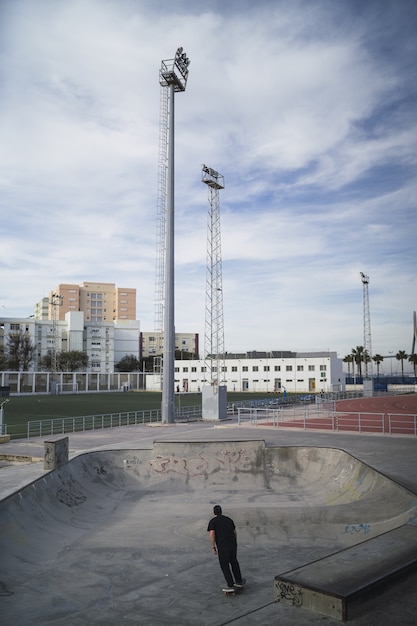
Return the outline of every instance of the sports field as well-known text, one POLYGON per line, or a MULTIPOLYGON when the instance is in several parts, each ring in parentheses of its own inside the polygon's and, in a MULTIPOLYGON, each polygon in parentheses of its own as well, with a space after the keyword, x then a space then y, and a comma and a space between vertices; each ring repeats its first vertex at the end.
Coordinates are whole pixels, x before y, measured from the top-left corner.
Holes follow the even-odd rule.
MULTIPOLYGON (((4 422, 7 426, 7 432, 13 437, 25 436, 27 429, 27 421, 46 420, 58 418, 122 413, 132 411, 144 411, 161 408, 162 396, 160 392, 107 392, 103 393, 48 395, 12 396, 4 407, 4 422)), ((195 393, 174 394, 176 407, 201 406, 201 394, 195 393)), ((228 402, 236 402, 247 400, 264 398, 265 394, 228 392, 228 402)))

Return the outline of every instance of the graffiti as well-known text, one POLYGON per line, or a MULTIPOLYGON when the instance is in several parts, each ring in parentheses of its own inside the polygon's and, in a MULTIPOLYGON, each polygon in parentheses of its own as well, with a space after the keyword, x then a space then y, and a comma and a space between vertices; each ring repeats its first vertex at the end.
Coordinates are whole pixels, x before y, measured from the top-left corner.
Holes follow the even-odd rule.
POLYGON ((251 470, 252 464, 249 457, 244 454, 244 449, 240 449, 235 451, 225 450, 221 451, 217 456, 210 456, 201 452, 197 457, 185 458, 177 457, 173 455, 157 455, 156 458, 149 460, 148 463, 154 472, 161 474, 175 473, 180 475, 203 476, 222 470, 228 473, 238 470, 243 471, 251 470))
POLYGON ((77 506, 87 500, 87 498, 84 494, 80 493, 74 493, 74 487, 71 483, 69 488, 63 486, 59 487, 56 492, 56 497, 57 501, 69 507, 77 506))
POLYGON ((414 526, 417 525, 417 513, 415 513, 411 516, 410 516, 407 522, 407 524, 414 526))
POLYGON ((140 459, 136 456, 130 456, 130 455, 127 457, 128 458, 123 460, 124 467, 125 469, 129 469, 134 466, 139 464, 140 463, 140 459))
POLYGON ((293 606, 302 606, 303 600, 302 592, 301 588, 293 584, 282 581, 277 581, 275 585, 276 587, 276 601, 283 601, 293 606))
POLYGON ((361 524, 347 524, 342 534, 349 534, 351 535, 360 533, 367 534, 369 533, 371 529, 371 525, 369 524, 359 523, 361 524))
POLYGON ((107 474, 107 471, 105 470, 103 466, 97 467, 99 466, 94 466, 94 468, 97 474, 99 475, 103 475, 107 474))

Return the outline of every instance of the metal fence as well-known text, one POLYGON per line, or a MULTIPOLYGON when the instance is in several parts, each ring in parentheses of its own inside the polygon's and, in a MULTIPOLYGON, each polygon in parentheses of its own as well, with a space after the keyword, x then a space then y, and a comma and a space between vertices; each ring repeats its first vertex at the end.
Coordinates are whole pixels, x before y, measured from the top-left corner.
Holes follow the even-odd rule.
POLYGON ((321 406, 292 407, 288 408, 282 407, 277 408, 245 407, 238 408, 238 425, 250 424, 256 426, 272 426, 276 428, 295 428, 305 430, 321 430, 339 432, 356 432, 368 434, 375 433, 394 435, 408 435, 417 436, 417 415, 413 414, 378 413, 354 412, 338 412, 332 409, 333 403, 327 403, 321 406))

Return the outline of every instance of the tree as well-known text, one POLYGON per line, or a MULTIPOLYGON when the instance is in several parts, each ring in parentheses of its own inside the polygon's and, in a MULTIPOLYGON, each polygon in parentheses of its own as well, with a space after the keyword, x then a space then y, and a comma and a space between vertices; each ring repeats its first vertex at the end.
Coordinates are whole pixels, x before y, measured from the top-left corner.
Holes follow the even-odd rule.
POLYGON ((28 332, 21 330, 9 332, 8 339, 7 350, 8 352, 6 356, 8 369, 15 371, 27 371, 32 363, 35 348, 28 332))
MULTIPOLYGON (((56 355, 57 370, 65 372, 73 372, 82 369, 86 369, 88 366, 88 356, 85 352, 79 351, 62 351, 56 355)), ((41 368, 52 372, 52 354, 48 353, 41 359, 39 364, 41 368)))
POLYGON ((383 362, 384 358, 384 357, 379 354, 377 354, 373 356, 372 359, 376 364, 377 368, 377 378, 379 378, 379 367, 382 362, 383 362))
POLYGON ((359 377, 363 376, 362 375, 362 363, 364 362, 365 358, 365 351, 363 346, 358 346, 352 350, 353 362, 356 363, 359 377))
POLYGON ((407 360, 413 364, 414 376, 417 383, 417 354, 410 354, 407 360))
POLYGON ((348 365, 348 375, 350 378, 350 374, 351 364, 353 364, 353 355, 351 354, 349 354, 344 357, 343 362, 347 363, 348 365))
POLYGON ((125 355, 115 366, 117 370, 121 372, 125 372, 140 371, 140 363, 138 359, 132 354, 128 355, 125 355))
POLYGON ((400 350, 396 355, 396 359, 400 361, 401 362, 402 380, 404 383, 404 360, 407 360, 408 356, 406 352, 404 350, 400 350))
POLYGON ((88 356, 85 352, 81 351, 74 350, 72 351, 63 351, 59 353, 58 357, 58 367, 61 371, 74 372, 81 369, 85 370, 88 366, 88 356))

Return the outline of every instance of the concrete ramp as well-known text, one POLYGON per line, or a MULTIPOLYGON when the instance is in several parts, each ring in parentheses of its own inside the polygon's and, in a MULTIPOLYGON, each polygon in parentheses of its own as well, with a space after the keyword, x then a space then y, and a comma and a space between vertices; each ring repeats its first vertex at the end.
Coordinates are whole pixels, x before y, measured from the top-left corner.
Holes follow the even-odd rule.
POLYGON ((91 624, 118 623, 123 615, 140 615, 143 624, 210 624, 222 579, 217 564, 208 548, 207 523, 215 503, 221 503, 225 513, 234 519, 238 528, 239 547, 244 573, 250 583, 247 592, 239 595, 239 605, 230 603, 221 610, 223 622, 273 601, 274 578, 285 563, 287 571, 403 526, 417 513, 416 496, 338 448, 266 447, 263 440, 241 441, 189 442, 178 441, 155 441, 152 449, 110 450, 82 454, 0 502, 0 600, 8 610, 6 624, 91 624), (192 590, 192 594, 183 594, 185 588, 192 590))
POLYGON ((290 606, 306 608, 341 621, 351 619, 360 614, 362 606, 384 591, 389 584, 397 583, 411 571, 417 569, 417 527, 406 525, 362 543, 281 575, 275 577, 275 599, 290 606))

